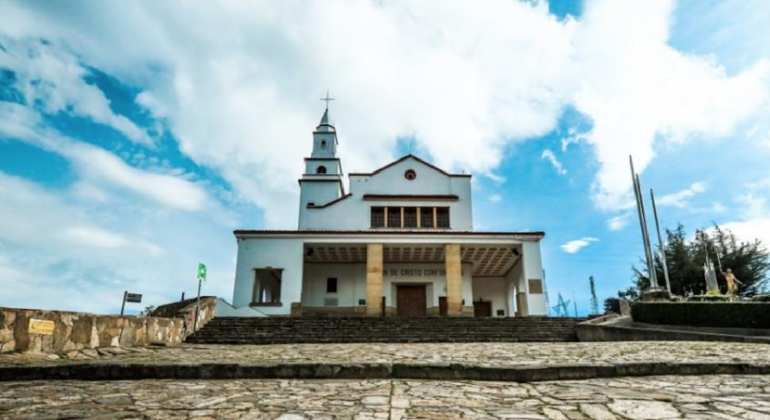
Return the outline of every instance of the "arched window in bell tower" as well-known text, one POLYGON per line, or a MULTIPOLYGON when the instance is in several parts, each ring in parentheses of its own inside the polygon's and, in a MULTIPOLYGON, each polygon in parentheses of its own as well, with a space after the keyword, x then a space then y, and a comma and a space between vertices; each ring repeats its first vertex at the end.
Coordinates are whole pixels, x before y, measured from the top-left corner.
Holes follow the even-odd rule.
POLYGON ((322 140, 320 145, 322 150, 325 150, 327 148, 327 144, 326 140, 322 140))
POLYGON ((319 166, 316 171, 317 174, 326 174, 327 172, 327 170, 325 166, 319 166))

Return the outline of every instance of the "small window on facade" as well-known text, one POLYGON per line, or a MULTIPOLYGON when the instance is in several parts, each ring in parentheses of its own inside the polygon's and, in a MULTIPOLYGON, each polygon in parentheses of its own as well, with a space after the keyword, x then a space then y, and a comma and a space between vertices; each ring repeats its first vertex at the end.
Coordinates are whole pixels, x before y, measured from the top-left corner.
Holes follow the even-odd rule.
POLYGON ((450 226, 449 211, 449 207, 438 207, 437 210, 437 227, 442 228, 449 228, 450 226))
POLYGON ((326 293, 337 293, 337 289, 338 279, 336 278, 327 278, 326 293))
POLYGON ((316 171, 317 174, 326 174, 327 172, 327 170, 325 166, 319 166, 316 171))
POLYGON ((371 228, 380 228, 385 226, 384 211, 384 207, 371 207, 371 228))
POLYGON ((326 140, 322 140, 321 143, 321 149, 325 150, 327 148, 327 144, 326 140))
POLYGON ((417 207, 405 207, 404 210, 404 228, 417 228, 417 207))
POLYGON ((387 217, 387 227, 394 228, 401 228, 401 207, 389 207, 387 217))
POLYGON ((431 228, 434 226, 433 213, 433 207, 422 207, 420 210, 421 215, 420 216, 421 220, 420 222, 421 228, 431 228))
POLYGON ((416 177, 416 173, 414 170, 410 169, 409 168, 406 172, 405 170, 405 175, 404 175, 407 180, 414 180, 416 177))

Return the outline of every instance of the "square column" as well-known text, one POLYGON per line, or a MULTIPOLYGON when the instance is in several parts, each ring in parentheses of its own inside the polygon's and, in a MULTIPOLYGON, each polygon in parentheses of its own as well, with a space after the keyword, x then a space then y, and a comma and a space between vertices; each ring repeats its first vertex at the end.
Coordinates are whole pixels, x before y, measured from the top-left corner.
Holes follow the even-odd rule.
POLYGON ((366 316, 380 316, 382 312, 383 278, 383 244, 367 244, 366 284, 366 316))
POLYGON ((447 298, 447 316, 462 316, 462 267, 460 249, 460 244, 445 244, 445 251, 446 276, 447 298))

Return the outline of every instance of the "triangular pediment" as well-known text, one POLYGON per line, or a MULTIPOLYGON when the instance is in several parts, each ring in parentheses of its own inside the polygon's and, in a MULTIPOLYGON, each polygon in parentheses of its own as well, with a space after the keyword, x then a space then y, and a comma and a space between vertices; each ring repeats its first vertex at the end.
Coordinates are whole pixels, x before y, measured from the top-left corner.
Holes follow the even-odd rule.
POLYGON ((403 166, 402 163, 410 162, 420 166, 420 167, 444 176, 450 177, 455 176, 469 176, 471 175, 457 174, 451 174, 440 168, 412 154, 408 154, 388 164, 383 166, 372 172, 368 173, 351 173, 350 176, 375 176, 379 174, 398 167, 403 166))

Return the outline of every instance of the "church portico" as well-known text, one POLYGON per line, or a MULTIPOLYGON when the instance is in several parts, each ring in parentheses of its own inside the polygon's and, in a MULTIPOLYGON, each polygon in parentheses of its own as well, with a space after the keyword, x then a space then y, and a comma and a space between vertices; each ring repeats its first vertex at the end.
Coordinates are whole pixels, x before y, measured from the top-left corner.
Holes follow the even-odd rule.
POLYGON ((470 175, 449 173, 413 155, 405 156, 372 172, 348 174, 347 189, 337 151, 338 139, 327 109, 313 135, 313 152, 305 160, 305 172, 299 180, 300 194, 298 230, 237 230, 238 256, 233 304, 238 308, 252 308, 244 316, 413 316, 482 317, 542 316, 547 314, 539 244, 544 232, 477 232, 473 230, 470 175))
MULTIPOLYGON (((471 232, 381 232, 275 231, 236 231, 237 235, 244 244, 241 250, 261 254, 260 248, 280 244, 278 252, 285 261, 283 265, 302 266, 302 271, 288 270, 278 265, 274 249, 264 251, 271 254, 272 265, 258 265, 247 268, 239 267, 238 272, 243 274, 241 281, 236 282, 236 299, 247 295, 249 301, 239 301, 269 315, 289 315, 300 306, 302 316, 527 316, 531 307, 544 308, 546 302, 540 298, 543 289, 528 291, 529 286, 541 282, 541 278, 525 280, 525 270, 527 265, 526 244, 542 237, 541 233, 522 233, 518 234, 471 232), (266 273, 282 273, 279 292, 268 290, 271 295, 281 296, 281 302, 258 301, 266 273), (299 296, 295 293, 287 295, 286 289, 300 289, 299 296)), ((539 259, 529 258, 532 272, 540 273, 539 259)))

